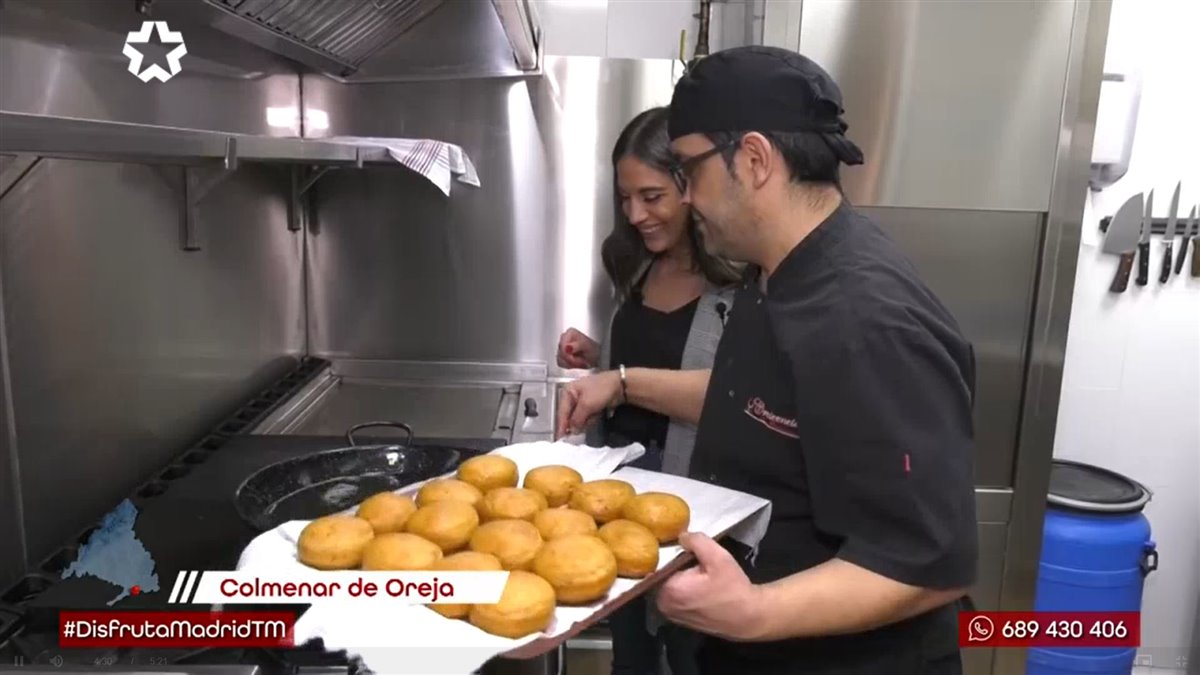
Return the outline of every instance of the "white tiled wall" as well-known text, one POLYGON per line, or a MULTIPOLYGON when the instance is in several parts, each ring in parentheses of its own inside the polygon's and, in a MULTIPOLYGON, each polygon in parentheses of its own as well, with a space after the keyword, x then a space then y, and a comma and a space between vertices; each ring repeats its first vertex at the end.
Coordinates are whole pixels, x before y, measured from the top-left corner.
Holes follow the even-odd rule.
POLYGON ((1155 493, 1146 511, 1160 554, 1160 568, 1147 578, 1143 605, 1141 661, 1180 669, 1200 626, 1195 623, 1200 610, 1200 407, 1200 279, 1172 276, 1167 286, 1157 282, 1162 246, 1160 237, 1152 241, 1151 283, 1143 288, 1132 281, 1121 296, 1107 292, 1118 260, 1100 253, 1099 218, 1112 215, 1129 196, 1154 189, 1155 216, 1165 218, 1176 182, 1183 180, 1180 209, 1184 217, 1192 204, 1200 204, 1200 93, 1197 83, 1197 58, 1189 32, 1200 26, 1200 3, 1115 0, 1106 63, 1108 69, 1138 66, 1143 78, 1143 93, 1129 172, 1112 187, 1092 195, 1085 211, 1054 456, 1101 465, 1143 482, 1155 493))

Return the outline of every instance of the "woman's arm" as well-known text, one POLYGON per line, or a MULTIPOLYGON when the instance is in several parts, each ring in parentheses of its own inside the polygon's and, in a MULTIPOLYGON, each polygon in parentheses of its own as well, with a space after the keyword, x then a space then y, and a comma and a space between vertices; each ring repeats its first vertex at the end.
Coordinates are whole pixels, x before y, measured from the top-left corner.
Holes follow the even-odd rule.
MULTIPOLYGON (((627 403, 695 425, 699 422, 711 371, 707 370, 676 370, 641 368, 626 368, 626 388, 627 403)), ((593 423, 598 416, 621 401, 622 389, 619 370, 603 371, 574 381, 565 386, 558 404, 556 437, 580 433, 593 423)))
POLYGON ((626 368, 626 388, 628 401, 632 404, 696 426, 699 422, 712 369, 696 370, 669 370, 642 368, 626 368))

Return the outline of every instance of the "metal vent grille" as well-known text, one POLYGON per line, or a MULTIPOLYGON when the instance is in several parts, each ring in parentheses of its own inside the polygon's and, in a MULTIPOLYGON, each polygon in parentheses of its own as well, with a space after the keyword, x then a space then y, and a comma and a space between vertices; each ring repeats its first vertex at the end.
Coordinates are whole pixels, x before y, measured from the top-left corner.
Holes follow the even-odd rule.
POLYGON ((411 28, 441 4, 444 0, 206 0, 211 4, 222 7, 339 62, 354 69, 378 50, 411 28))

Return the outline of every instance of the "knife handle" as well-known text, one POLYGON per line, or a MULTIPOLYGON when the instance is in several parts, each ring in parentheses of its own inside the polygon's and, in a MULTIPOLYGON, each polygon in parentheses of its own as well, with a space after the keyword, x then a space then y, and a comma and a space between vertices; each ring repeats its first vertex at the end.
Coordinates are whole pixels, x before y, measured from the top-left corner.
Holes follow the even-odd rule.
POLYGON ((1192 277, 1200 277, 1200 237, 1192 236, 1190 240, 1192 251, 1191 274, 1192 277))
POLYGON ((1182 272, 1187 255, 1188 246, 1190 238, 1185 236, 1181 242, 1181 246, 1176 256, 1174 267, 1174 273, 1177 275, 1181 274, 1182 272))
POLYGON ((1110 286, 1110 292, 1116 293, 1120 293, 1126 290, 1133 264, 1134 254, 1133 250, 1120 255, 1117 271, 1110 286))
POLYGON ((1165 243, 1165 248, 1159 277, 1160 283, 1166 283, 1170 277, 1172 262, 1173 240, 1167 240, 1165 243))
POLYGON ((1137 247, 1138 253, 1138 275, 1136 280, 1137 284, 1143 286, 1147 285, 1148 281, 1150 246, 1149 241, 1139 243, 1137 247))

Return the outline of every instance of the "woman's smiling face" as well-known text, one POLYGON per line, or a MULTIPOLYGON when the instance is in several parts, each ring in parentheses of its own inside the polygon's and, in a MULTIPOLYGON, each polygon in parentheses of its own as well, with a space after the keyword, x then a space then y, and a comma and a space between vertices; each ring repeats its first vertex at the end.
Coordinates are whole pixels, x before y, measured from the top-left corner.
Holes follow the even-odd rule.
POLYGON ((657 254, 671 250, 685 238, 688 219, 688 207, 683 203, 681 195, 670 175, 652 167, 633 156, 626 156, 619 160, 617 167, 617 185, 623 213, 630 223, 640 234, 644 244, 650 252, 657 254))

